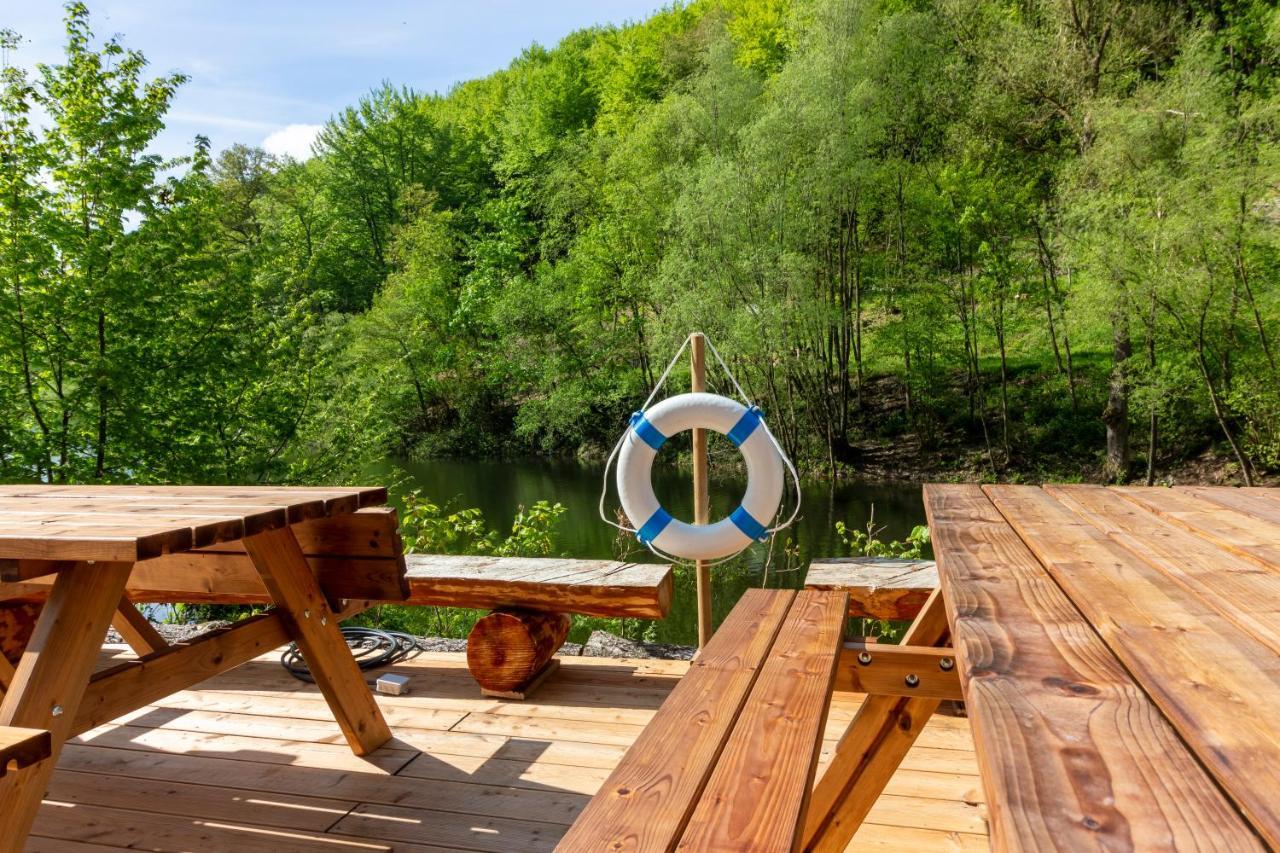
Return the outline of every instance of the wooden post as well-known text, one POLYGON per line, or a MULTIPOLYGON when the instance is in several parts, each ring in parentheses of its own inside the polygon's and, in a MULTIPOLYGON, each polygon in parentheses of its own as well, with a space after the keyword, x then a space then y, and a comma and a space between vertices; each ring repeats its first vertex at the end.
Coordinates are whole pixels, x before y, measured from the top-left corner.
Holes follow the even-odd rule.
MULTIPOLYGON (((709 495, 708 482, 707 435, 705 429, 695 428, 692 433, 694 509, 694 523, 701 526, 709 522, 709 495)), ((712 636, 712 596, 710 568, 706 561, 698 560, 695 565, 698 612, 698 628, 699 648, 704 648, 712 636)), ((700 333, 693 333, 691 337, 691 391, 702 392, 706 391, 705 374, 705 337, 700 333)))

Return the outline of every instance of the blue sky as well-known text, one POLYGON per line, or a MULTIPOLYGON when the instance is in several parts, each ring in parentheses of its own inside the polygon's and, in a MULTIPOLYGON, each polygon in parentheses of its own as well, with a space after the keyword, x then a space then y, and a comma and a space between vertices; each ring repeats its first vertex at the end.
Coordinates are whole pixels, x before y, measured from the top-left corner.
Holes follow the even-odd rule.
MULTIPOLYGON (((315 131, 330 116, 385 79, 423 91, 445 91, 456 82, 482 76, 505 66, 533 41, 550 46, 574 30, 599 23, 623 23, 642 19, 666 4, 666 0, 479 0, 405 2, 398 0, 89 0, 95 34, 100 38, 120 34, 125 46, 143 51, 156 74, 180 69, 192 78, 178 93, 155 151, 170 157, 188 152, 195 134, 208 135, 217 150, 236 142, 263 145, 273 152, 305 157, 315 131)), ((58 61, 63 46, 62 4, 56 0, 4 0, 0 28, 14 29, 26 39, 14 59, 23 66, 58 61)))

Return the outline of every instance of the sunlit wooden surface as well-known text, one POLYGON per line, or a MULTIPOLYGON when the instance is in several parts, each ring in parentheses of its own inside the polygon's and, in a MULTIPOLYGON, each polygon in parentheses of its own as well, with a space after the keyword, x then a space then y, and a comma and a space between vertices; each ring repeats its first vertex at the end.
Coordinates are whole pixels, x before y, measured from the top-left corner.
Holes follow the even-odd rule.
MULTIPOLYGON (((352 754, 317 690, 286 675, 273 653, 67 743, 27 849, 31 851, 91 851, 130 847, 159 851, 322 851, 540 850, 552 848, 688 667, 685 662, 566 658, 556 676, 529 702, 509 702, 480 698, 461 654, 426 654, 394 670, 412 676, 412 694, 377 698, 396 735, 390 745, 362 758, 352 754)), ((934 850, 988 848, 976 761, 966 719, 935 715, 849 849, 934 850)), ((832 739, 856 712, 858 697, 837 692, 826 730, 832 739)), ((103 654, 124 656, 132 654, 122 647, 103 654)))

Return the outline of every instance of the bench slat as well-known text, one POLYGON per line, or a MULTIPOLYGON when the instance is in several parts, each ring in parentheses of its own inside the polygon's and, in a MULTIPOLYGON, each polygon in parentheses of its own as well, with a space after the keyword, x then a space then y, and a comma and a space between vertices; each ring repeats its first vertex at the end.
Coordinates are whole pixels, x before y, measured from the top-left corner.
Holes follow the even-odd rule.
POLYGON ((838 659, 846 607, 845 592, 808 590, 799 592, 684 833, 680 846, 692 850, 788 850, 796 846, 814 779, 838 659))
POLYGON ((593 799, 556 848, 563 851, 612 849, 663 850, 672 848, 681 835, 748 696, 795 595, 791 590, 748 590, 593 799))
POLYGON ((4 776, 11 762, 19 769, 29 766, 50 757, 52 750, 51 734, 48 730, 5 726, 0 726, 0 776, 4 776))

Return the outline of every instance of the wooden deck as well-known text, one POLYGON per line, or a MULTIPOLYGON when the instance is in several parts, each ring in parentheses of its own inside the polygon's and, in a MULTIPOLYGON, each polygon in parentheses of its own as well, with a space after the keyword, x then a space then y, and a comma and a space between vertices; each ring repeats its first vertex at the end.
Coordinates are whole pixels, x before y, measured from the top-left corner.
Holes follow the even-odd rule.
MULTIPOLYGON (((64 748, 26 850, 80 853, 126 848, 156 851, 230 851, 246 853, 474 850, 532 851, 552 848, 651 717, 688 665, 684 662, 565 658, 558 675, 528 703, 480 699, 461 654, 424 655, 394 670, 413 677, 411 695, 377 698, 396 736, 392 743, 364 758, 352 755, 318 690, 288 677, 272 654, 76 738, 64 748)), ((988 845, 973 743, 966 719, 935 715, 857 834, 850 850, 986 850, 988 845)), ((844 729, 859 705, 859 696, 836 693, 827 727, 828 739, 844 729)), ((120 648, 104 651, 102 664, 130 653, 120 648)), ((824 758, 835 745, 826 740, 824 758)))

